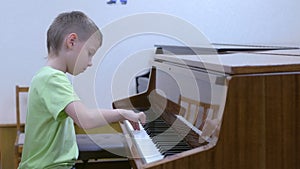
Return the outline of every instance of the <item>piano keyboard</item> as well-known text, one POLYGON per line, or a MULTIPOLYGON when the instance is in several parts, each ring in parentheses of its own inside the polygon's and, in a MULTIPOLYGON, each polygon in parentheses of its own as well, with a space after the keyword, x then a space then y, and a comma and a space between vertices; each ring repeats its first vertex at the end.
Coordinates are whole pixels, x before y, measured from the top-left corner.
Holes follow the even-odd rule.
POLYGON ((143 128, 143 127, 140 123, 140 130, 134 130, 131 124, 128 120, 125 120, 124 123, 133 140, 134 140, 138 150, 145 163, 149 163, 163 159, 163 157, 156 146, 155 145, 152 140, 143 128))
POLYGON ((138 150, 142 155, 142 157, 145 161, 147 163, 153 162, 162 159, 167 156, 173 155, 185 151, 192 149, 179 134, 163 120, 160 117, 155 120, 150 122, 143 125, 140 124, 140 130, 138 131, 133 129, 129 121, 125 121, 125 125, 127 127, 136 143, 138 150))

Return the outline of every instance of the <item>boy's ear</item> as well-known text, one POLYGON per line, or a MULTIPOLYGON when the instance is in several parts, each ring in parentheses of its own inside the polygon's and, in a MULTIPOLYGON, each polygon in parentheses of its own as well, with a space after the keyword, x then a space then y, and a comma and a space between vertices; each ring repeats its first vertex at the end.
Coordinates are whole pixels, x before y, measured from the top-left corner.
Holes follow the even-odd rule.
POLYGON ((76 33, 70 33, 67 37, 66 41, 67 45, 68 48, 72 48, 75 44, 77 42, 78 36, 76 33))

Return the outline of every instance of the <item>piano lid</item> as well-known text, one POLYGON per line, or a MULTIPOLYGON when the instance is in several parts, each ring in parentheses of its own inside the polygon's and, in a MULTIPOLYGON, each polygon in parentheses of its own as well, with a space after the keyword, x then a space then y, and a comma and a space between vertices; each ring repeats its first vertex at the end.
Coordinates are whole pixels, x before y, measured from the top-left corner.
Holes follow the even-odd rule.
POLYGON ((213 54, 228 54, 238 52, 257 52, 274 51, 299 50, 299 47, 279 46, 272 46, 252 45, 246 45, 230 44, 212 43, 211 45, 207 46, 201 46, 197 47, 191 46, 184 46, 164 45, 153 45, 157 48, 156 53, 157 54, 165 54, 186 55, 194 55, 213 54))
POLYGON ((300 71, 300 50, 292 48, 292 55, 287 54, 290 52, 281 52, 284 50, 279 50, 276 53, 275 50, 270 50, 271 52, 264 53, 248 52, 237 52, 229 54, 201 54, 197 55, 191 54, 184 55, 184 54, 177 55, 167 54, 156 54, 154 61, 188 66, 194 69, 202 69, 210 71, 217 71, 222 73, 231 74, 242 74, 265 73, 290 72, 296 71, 300 71))

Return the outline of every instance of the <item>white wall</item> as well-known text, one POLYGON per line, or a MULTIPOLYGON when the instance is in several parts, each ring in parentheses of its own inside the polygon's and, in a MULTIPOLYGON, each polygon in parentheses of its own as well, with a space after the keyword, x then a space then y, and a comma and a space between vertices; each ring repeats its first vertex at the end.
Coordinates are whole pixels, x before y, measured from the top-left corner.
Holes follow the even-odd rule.
MULTIPOLYGON (((300 46, 300 21, 298 17, 300 14, 300 1, 296 0, 217 0, 219 1, 205 0, 176 1, 168 0, 128 0, 128 5, 120 5, 120 3, 113 5, 107 5, 105 0, 89 0, 81 1, 61 0, 41 1, 25 0, 23 1, 11 0, 9 1, 0 1, 0 21, 1 25, 0 30, 1 72, 0 77, 1 81, 0 96, 0 124, 7 123, 15 123, 15 109, 14 90, 16 84, 23 85, 29 85, 32 77, 39 68, 44 65, 46 56, 45 37, 47 28, 57 14, 63 11, 78 10, 82 10, 89 16, 102 28, 106 28, 114 23, 121 18, 131 15, 149 12, 161 13, 171 15, 179 18, 193 25, 204 34, 210 42, 245 44, 254 44, 277 45, 296 46, 300 46)), ((121 39, 111 47, 101 65, 97 64, 93 70, 97 71, 93 80, 96 86, 94 90, 95 95, 90 98, 96 98, 98 106, 109 108, 112 100, 111 91, 112 76, 123 60, 129 56, 133 56, 138 53, 145 54, 146 58, 152 56, 149 49, 153 49, 153 44, 159 44, 180 43, 175 39, 170 38, 160 35, 142 34, 121 39)), ((190 32, 183 30, 176 30, 178 28, 169 24, 170 28, 175 30, 188 36, 190 32)), ((137 26, 141 26, 141 23, 136 23, 118 29, 130 29, 137 26)), ((82 91, 77 91, 82 98, 89 98, 88 93, 82 91)), ((106 43, 110 41, 110 37, 104 35, 106 43)), ((138 62, 132 62, 132 67, 136 66, 138 62)), ((101 54, 101 51, 96 54, 97 58, 101 54)), ((147 62, 141 63, 146 66, 147 62)))

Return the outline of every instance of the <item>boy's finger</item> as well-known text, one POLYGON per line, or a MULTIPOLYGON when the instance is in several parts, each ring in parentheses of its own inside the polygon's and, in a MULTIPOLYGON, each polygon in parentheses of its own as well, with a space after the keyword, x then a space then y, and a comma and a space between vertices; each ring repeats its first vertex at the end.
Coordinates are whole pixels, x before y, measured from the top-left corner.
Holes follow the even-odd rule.
POLYGON ((140 130, 139 123, 137 122, 132 122, 132 127, 133 125, 134 130, 140 130))

